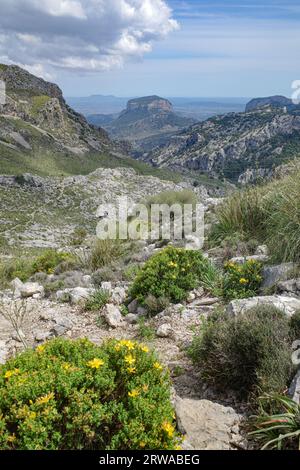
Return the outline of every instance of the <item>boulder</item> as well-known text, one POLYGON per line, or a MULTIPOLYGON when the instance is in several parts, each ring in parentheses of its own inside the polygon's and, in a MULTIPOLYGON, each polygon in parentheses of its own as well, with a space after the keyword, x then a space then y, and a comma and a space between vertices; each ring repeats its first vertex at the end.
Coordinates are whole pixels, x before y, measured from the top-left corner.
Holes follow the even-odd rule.
POLYGON ((139 306, 137 299, 135 299, 128 305, 128 309, 129 313, 136 313, 139 306))
POLYGON ((284 292, 293 294, 298 295, 300 292, 300 278, 296 279, 293 279, 285 281, 281 281, 277 284, 277 288, 279 292, 284 292))
POLYGON ((204 242, 203 238, 198 237, 194 235, 188 235, 185 240, 186 240, 185 249, 188 250, 194 251, 201 250, 203 247, 203 242, 204 242))
POLYGON ((73 323, 67 318, 59 315, 55 315, 55 325, 51 328, 50 333, 51 334, 58 337, 58 336, 62 336, 73 327, 73 323))
POLYGON ((269 250, 267 245, 259 245, 256 250, 255 253, 255 255, 263 255, 268 256, 269 254, 269 250))
POLYGON ((297 403, 300 405, 300 368, 293 380, 288 392, 290 397, 297 403))
POLYGON ((125 322, 129 324, 137 324, 139 319, 139 315, 131 313, 130 313, 124 317, 125 322))
POLYGON ((51 332, 38 331, 35 335, 35 340, 38 342, 44 342, 50 339, 53 335, 51 332))
POLYGON ((277 308, 290 317, 298 310, 300 310, 300 299, 295 298, 286 296, 275 295, 271 296, 251 297, 253 298, 235 300, 231 301, 228 306, 226 312, 231 315, 236 316, 245 313, 246 311, 258 306, 267 305, 271 305, 277 308))
POLYGON ((22 298, 27 298, 32 297, 37 294, 38 294, 41 296, 45 295, 44 294, 44 287, 35 282, 28 282, 26 283, 25 283, 21 286, 19 291, 22 298))
POLYGON ((175 409, 179 431, 185 435, 185 439, 183 445, 185 450, 231 450, 232 433, 240 422, 241 417, 231 408, 220 405, 207 400, 182 399, 177 396, 175 399, 175 409))
POLYGON ((117 288, 113 289, 111 299, 112 302, 118 305, 122 304, 125 301, 126 297, 126 290, 122 287, 115 287, 117 288))
POLYGON ((15 297, 20 297, 21 295, 21 289, 22 289, 24 284, 23 283, 19 278, 15 278, 15 279, 11 281, 11 287, 13 291, 15 297))
POLYGON ((289 277, 289 273, 295 268, 295 264, 293 263, 283 263, 283 264, 272 266, 266 266, 263 271, 263 281, 262 288, 267 288, 275 286, 279 281, 284 281, 288 279, 289 277))
POLYGON ((113 304, 106 304, 103 310, 103 313, 106 321, 109 326, 113 328, 116 328, 123 325, 124 319, 118 307, 113 304))
POLYGON ((157 337, 164 338, 169 338, 169 337, 173 336, 174 332, 172 327, 170 324, 166 323, 159 326, 156 332, 157 337))
POLYGON ((76 287, 76 288, 70 290, 70 300, 71 304, 76 305, 82 304, 84 302, 93 294, 94 290, 94 289, 87 288, 81 287, 76 287))

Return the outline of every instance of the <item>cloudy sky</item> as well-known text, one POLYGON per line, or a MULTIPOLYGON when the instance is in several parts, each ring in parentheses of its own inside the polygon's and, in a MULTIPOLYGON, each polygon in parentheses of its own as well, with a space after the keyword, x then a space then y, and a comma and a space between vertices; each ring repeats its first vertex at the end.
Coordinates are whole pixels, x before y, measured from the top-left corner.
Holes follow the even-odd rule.
POLYGON ((0 0, 0 62, 20 64, 36 74, 57 82, 63 89, 65 96, 84 96, 92 94, 114 94, 120 96, 132 96, 154 94, 169 96, 198 96, 205 97, 260 96, 278 93, 291 95, 291 82, 300 78, 300 0, 88 0, 0 0))

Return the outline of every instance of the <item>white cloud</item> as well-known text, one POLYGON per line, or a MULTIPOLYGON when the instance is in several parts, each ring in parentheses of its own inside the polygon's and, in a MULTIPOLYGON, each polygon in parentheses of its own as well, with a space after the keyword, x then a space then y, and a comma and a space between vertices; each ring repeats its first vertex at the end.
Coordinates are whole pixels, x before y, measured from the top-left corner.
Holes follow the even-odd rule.
POLYGON ((0 35, 0 59, 4 57, 6 62, 20 64, 30 70, 38 69, 42 75, 55 73, 55 69, 66 69, 89 72, 104 71, 116 67, 122 67, 127 60, 140 59, 145 54, 151 51, 153 43, 164 38, 179 27, 178 23, 172 18, 172 13, 165 0, 9 0, 1 0, 0 35))

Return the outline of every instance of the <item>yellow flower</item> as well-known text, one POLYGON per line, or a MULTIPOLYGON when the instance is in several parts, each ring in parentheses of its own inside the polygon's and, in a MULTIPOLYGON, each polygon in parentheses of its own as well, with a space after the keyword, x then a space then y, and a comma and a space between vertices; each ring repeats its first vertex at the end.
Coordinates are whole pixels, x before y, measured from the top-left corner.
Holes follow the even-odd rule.
POLYGON ((67 363, 64 363, 62 366, 63 369, 67 371, 71 368, 71 364, 67 363))
POLYGON ((142 385, 144 386, 142 387, 144 392, 147 392, 149 390, 149 386, 145 384, 146 385, 142 385))
POLYGON ((13 370, 9 370, 4 374, 4 378, 8 379, 15 375, 17 375, 21 372, 20 371, 19 369, 15 369, 13 370))
POLYGON ((29 419, 35 419, 37 415, 37 413, 33 411, 28 414, 29 419))
POLYGON ((147 346, 141 345, 140 348, 141 351, 147 353, 149 352, 149 348, 147 346))
POLYGON ((127 369, 128 372, 132 374, 135 374, 136 372, 136 368, 135 367, 131 367, 127 369))
POLYGON ((249 283, 249 281, 247 279, 243 278, 241 278, 239 282, 240 282, 240 284, 244 285, 249 283))
POLYGON ((12 435, 7 438, 7 440, 8 442, 13 443, 16 439, 16 438, 15 434, 12 435))
POLYGON ((130 340, 121 340, 119 343, 120 346, 124 346, 129 350, 134 350, 135 348, 135 343, 130 340))
POLYGON ((127 355, 126 357, 125 355, 125 362, 130 366, 131 366, 136 362, 135 358, 131 355, 127 355))
POLYGON ((162 370, 163 369, 162 365, 158 362, 155 362, 153 366, 154 368, 158 370, 162 370))
POLYGON ((40 353, 44 352, 45 348, 45 345, 41 345, 37 347, 36 350, 39 354, 40 353))
POLYGON ((174 429, 175 430, 173 425, 168 422, 164 422, 162 425, 162 429, 167 433, 168 437, 172 437, 174 433, 174 429))
POLYGON ((141 448, 145 448, 146 444, 145 442, 141 441, 139 445, 140 445, 141 448))
POLYGON ((176 446, 174 450, 180 451, 181 449, 182 451, 182 447, 178 445, 179 446, 176 446))
POLYGON ((128 396, 132 398, 135 398, 139 396, 139 391, 136 389, 131 390, 133 391, 128 392, 128 396))
POLYGON ((94 358, 94 359, 90 361, 87 363, 88 367, 92 368, 93 369, 98 369, 102 366, 104 365, 104 361, 100 359, 96 358, 94 358))
POLYGON ((39 398, 36 400, 36 404, 40 405, 45 404, 47 404, 50 400, 54 398, 54 393, 52 392, 48 394, 39 398))

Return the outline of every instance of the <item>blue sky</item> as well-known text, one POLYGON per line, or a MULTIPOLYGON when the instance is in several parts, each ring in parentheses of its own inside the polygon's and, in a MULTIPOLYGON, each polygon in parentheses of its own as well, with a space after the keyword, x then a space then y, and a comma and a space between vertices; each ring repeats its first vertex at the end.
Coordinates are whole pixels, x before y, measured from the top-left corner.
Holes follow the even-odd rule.
POLYGON ((0 35, 0 62, 18 63, 31 71, 57 82, 63 89, 65 96, 85 96, 93 94, 113 94, 119 96, 139 96, 153 94, 164 96, 211 97, 251 97, 275 94, 291 95, 291 82, 300 78, 300 0, 96 0, 47 0, 40 2, 33 0, 1 0, 0 35), (124 36, 124 31, 130 31, 131 37, 124 36), (174 20, 180 25, 177 29, 174 20))
MULTIPOLYGON (((263 96, 273 94, 291 95, 291 82, 300 78, 300 0, 288 0, 284 1, 270 0, 255 1, 257 0, 169 0, 168 4, 173 10, 173 16, 180 24, 180 29, 170 34, 168 38, 155 44, 152 52, 146 55, 141 62, 127 63, 122 70, 113 70, 104 74, 83 79, 86 84, 85 90, 91 93, 112 94, 124 96, 152 94, 153 93, 166 96, 201 96, 205 97, 226 96, 263 96)), ((76 79, 76 84, 68 84, 62 79, 61 83, 69 94, 80 95, 83 91, 80 80, 76 79)))

